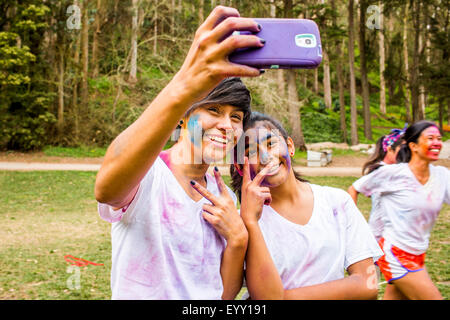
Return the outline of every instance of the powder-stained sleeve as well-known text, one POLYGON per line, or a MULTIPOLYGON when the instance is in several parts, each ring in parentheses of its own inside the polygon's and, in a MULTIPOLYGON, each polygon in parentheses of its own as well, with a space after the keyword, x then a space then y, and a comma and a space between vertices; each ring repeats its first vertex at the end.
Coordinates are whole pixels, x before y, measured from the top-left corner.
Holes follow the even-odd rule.
POLYGON ((141 196, 143 189, 148 189, 149 186, 151 186, 151 181, 154 175, 155 167, 159 165, 160 158, 158 158, 153 165, 146 174, 139 184, 138 189, 134 197, 130 203, 126 206, 122 208, 116 210, 111 206, 107 204, 98 202, 98 212, 101 218, 107 222, 114 223, 122 220, 124 214, 130 215, 134 208, 136 203, 141 196))
POLYGON ((367 175, 363 176, 357 180, 352 184, 356 191, 365 195, 366 196, 370 196, 374 193, 380 193, 387 190, 388 186, 386 182, 390 180, 390 176, 394 173, 393 170, 391 170, 394 165, 387 165, 383 166, 367 175))

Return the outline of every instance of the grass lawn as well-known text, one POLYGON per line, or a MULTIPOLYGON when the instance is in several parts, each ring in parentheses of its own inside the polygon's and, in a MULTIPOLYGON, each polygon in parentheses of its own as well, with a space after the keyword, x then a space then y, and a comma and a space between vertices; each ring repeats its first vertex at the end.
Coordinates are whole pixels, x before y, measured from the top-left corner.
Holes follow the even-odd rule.
POLYGON ((47 156, 70 157, 78 158, 103 157, 106 152, 107 147, 90 147, 88 146, 72 147, 48 146, 43 148, 43 153, 47 156))
MULTIPOLYGON (((110 276, 111 260, 110 225, 99 218, 93 193, 95 172, 70 172, 66 171, 40 172, 18 172, 0 171, 0 271, 0 299, 110 299, 110 276), (71 268, 64 258, 65 254, 105 265, 101 266, 90 265, 78 268, 71 268), (79 270, 79 288, 75 281, 79 270)), ((432 278, 445 298, 450 299, 450 270, 448 266, 449 254, 450 206, 446 205, 441 212, 432 234, 430 247, 427 253, 427 267, 432 278)), ((350 177, 309 177, 310 182, 346 189, 354 179, 350 177)), ((367 219, 370 209, 370 200, 360 196, 359 207, 367 219)), ((379 287, 381 297, 385 285, 379 287)))

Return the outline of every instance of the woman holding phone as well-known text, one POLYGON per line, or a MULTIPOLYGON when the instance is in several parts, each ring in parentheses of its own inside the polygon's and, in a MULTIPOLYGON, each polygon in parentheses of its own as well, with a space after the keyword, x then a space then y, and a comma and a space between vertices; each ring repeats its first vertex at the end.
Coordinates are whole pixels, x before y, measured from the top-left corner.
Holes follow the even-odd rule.
POLYGON ((192 45, 180 70, 151 103, 139 118, 116 138, 109 147, 97 177, 95 187, 95 196, 99 203, 99 212, 102 218, 112 223, 112 260, 111 281, 112 299, 233 299, 241 288, 243 273, 243 263, 247 246, 247 231, 237 211, 232 192, 225 187, 219 175, 214 178, 207 174, 210 163, 216 161, 233 147, 250 112, 250 94, 239 79, 230 77, 254 77, 260 75, 260 70, 229 62, 228 55, 236 49, 247 47, 263 47, 263 42, 255 35, 233 35, 220 42, 235 29, 257 32, 259 25, 251 19, 241 18, 237 9, 220 6, 216 7, 196 32, 192 45), (192 183, 203 187, 216 197, 206 213, 203 206, 209 203, 192 188, 192 183), (160 153, 177 125, 183 130, 176 144, 166 152, 160 153))

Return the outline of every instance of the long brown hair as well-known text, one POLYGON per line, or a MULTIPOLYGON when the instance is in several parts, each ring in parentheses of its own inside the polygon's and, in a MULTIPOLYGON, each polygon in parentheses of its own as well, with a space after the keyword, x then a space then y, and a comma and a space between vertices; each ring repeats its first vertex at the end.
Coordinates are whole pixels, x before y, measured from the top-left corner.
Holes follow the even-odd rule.
POLYGON ((383 135, 377 141, 375 146, 375 150, 374 152, 364 164, 362 169, 362 173, 363 175, 368 174, 377 169, 382 165, 379 162, 383 160, 386 154, 386 153, 383 148, 383 139, 387 136, 383 135))
MULTIPOLYGON (((289 136, 285 129, 283 127, 278 121, 267 115, 263 114, 259 112, 252 112, 249 118, 244 127, 244 133, 249 129, 253 127, 259 121, 267 121, 277 129, 281 133, 286 143, 289 136)), ((242 181, 243 179, 239 172, 235 168, 234 164, 231 164, 230 167, 231 183, 231 187, 241 202, 241 193, 242 181)), ((243 134, 240 139, 240 141, 234 149, 235 156, 234 159, 239 159, 244 157, 237 154, 239 148, 238 147, 239 143, 246 143, 241 139, 245 139, 245 134, 243 134)), ((299 173, 292 169, 294 173, 296 179, 302 182, 308 182, 307 180, 303 179, 299 173)), ((237 162, 241 164, 241 161, 237 162)))

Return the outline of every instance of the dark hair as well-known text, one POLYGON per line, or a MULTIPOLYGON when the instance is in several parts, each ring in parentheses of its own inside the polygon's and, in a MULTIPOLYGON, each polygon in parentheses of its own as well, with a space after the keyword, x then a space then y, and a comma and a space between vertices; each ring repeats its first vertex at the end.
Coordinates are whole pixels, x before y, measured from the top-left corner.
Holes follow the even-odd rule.
MULTIPOLYGON (((368 174, 378 169, 378 168, 382 166, 379 162, 383 160, 386 155, 387 152, 383 150, 383 141, 386 136, 387 135, 382 135, 377 141, 375 147, 375 151, 371 156, 364 164, 362 169, 362 173, 363 175, 368 174)), ((402 145, 403 141, 403 138, 400 138, 392 144, 391 147, 394 150, 398 147, 402 145)))
POLYGON ((239 77, 232 77, 231 78, 227 78, 219 83, 205 98, 198 102, 193 104, 185 113, 184 117, 188 117, 195 109, 205 105, 229 105, 237 107, 244 113, 243 122, 245 124, 250 116, 251 110, 250 106, 251 102, 251 97, 249 91, 239 77))
MULTIPOLYGON (((267 121, 278 130, 286 142, 289 135, 283 127, 278 121, 267 115, 263 114, 259 112, 252 112, 249 118, 244 127, 244 133, 249 129, 253 127, 258 121, 267 121)), ((231 164, 230 167, 231 183, 231 187, 241 202, 241 192, 242 182, 243 178, 235 168, 234 164, 231 164)), ((244 157, 236 153, 240 150, 239 145, 246 142, 244 140, 246 136, 243 134, 234 149, 235 155, 234 159, 236 159, 239 164, 244 162, 238 160, 244 157)), ((307 180, 303 179, 299 173, 294 170, 293 171, 296 179, 303 182, 308 182, 307 180)))
MULTIPOLYGON (((223 80, 202 100, 193 104, 185 113, 183 117, 186 118, 195 110, 200 107, 207 105, 229 105, 234 106, 244 113, 243 118, 243 126, 247 122, 251 112, 251 97, 249 91, 239 77, 231 77, 223 80)), ((172 141, 178 141, 181 127, 179 123, 172 135, 172 141)))
POLYGON ((407 163, 411 160, 412 154, 409 144, 410 142, 417 143, 419 138, 423 131, 432 126, 436 127, 442 133, 438 126, 432 121, 421 120, 417 122, 410 125, 406 130, 403 138, 405 142, 401 147, 401 148, 397 155, 396 159, 398 163, 405 162, 407 163))

